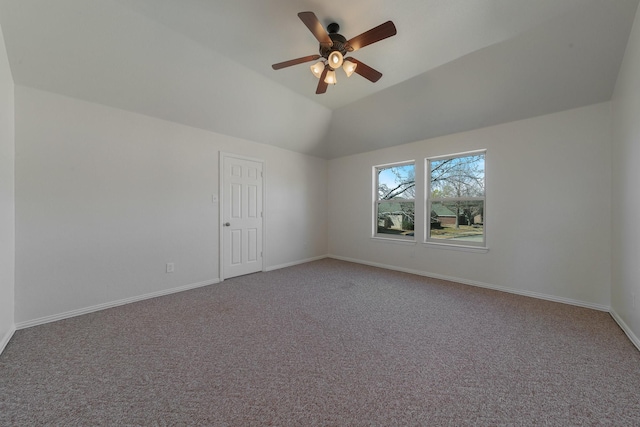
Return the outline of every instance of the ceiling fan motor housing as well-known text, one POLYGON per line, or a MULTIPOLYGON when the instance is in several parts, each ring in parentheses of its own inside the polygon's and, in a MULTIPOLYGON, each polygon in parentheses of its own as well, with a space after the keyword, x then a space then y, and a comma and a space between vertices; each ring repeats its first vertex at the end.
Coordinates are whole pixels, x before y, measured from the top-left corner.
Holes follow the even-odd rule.
POLYGON ((331 46, 326 45, 321 43, 319 49, 319 54, 327 60, 332 51, 339 51, 344 57, 348 52, 352 51, 347 44, 347 39, 336 31, 339 31, 339 25, 335 23, 331 23, 327 28, 329 35, 333 43, 331 46))

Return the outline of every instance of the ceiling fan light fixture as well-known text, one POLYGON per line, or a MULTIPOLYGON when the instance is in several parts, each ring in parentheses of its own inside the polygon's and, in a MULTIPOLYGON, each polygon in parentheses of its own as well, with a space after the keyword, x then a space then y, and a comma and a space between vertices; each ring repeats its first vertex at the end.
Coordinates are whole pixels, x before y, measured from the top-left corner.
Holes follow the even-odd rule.
POLYGON ((357 64, 347 59, 345 59, 343 63, 343 69, 348 78, 349 77, 354 73, 354 72, 357 66, 357 64))
POLYGON ((334 70, 328 70, 324 81, 325 83, 335 85, 337 82, 336 74, 334 70))
POLYGON ((354 37, 348 39, 339 33, 340 26, 336 23, 332 23, 327 26, 326 32, 317 16, 312 11, 298 12, 298 16, 304 25, 308 28, 319 43, 318 53, 273 64, 272 69, 277 70, 304 63, 314 63, 310 68, 312 72, 319 80, 317 84, 316 94, 320 95, 326 93, 329 84, 333 85, 337 84, 336 70, 341 67, 348 78, 355 72, 364 78, 374 83, 382 77, 382 73, 353 58, 345 58, 345 56, 364 47, 398 34, 396 28, 392 21, 388 21, 354 37))
POLYGON ((328 58, 328 62, 330 67, 334 70, 338 69, 339 68, 343 65, 343 61, 344 59, 342 53, 338 51, 333 51, 329 54, 328 58))
POLYGON ((310 67, 310 68, 312 72, 316 78, 320 78, 323 71, 325 67, 325 65, 323 61, 318 61, 310 67))

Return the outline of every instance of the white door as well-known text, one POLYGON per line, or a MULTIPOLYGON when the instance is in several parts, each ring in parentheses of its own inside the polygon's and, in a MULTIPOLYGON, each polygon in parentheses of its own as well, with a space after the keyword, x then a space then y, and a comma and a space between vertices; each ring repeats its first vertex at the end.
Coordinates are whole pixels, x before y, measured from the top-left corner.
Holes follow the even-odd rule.
POLYGON ((222 162, 222 204, 221 208, 222 232, 222 268, 221 279, 262 271, 263 261, 263 162, 226 154, 221 154, 222 162))

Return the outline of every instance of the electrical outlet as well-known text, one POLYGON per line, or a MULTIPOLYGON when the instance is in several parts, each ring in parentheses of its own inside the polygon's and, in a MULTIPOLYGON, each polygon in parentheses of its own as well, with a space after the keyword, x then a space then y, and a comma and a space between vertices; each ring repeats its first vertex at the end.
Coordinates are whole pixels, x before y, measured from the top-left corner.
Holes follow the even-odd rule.
POLYGON ((169 273, 173 273, 174 271, 174 263, 171 262, 166 264, 166 272, 169 273))

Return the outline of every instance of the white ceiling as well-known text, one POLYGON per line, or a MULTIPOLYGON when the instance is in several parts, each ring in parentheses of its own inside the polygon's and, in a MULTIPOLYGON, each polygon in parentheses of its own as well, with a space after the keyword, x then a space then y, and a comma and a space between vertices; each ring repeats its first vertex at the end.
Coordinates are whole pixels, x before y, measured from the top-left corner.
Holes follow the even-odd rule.
POLYGON ((253 0, 0 0, 0 18, 15 84, 29 86, 314 155, 332 158, 586 105, 610 99, 639 0, 325 0, 321 1, 253 0), (390 19, 396 24, 398 35, 354 52, 355 57, 383 73, 382 79, 374 84, 355 74, 350 78, 338 73, 338 83, 322 95, 314 95, 317 82, 306 63, 274 72, 273 63, 317 53, 318 42, 298 18, 298 11, 313 11, 324 25, 337 22, 348 39, 390 19))

